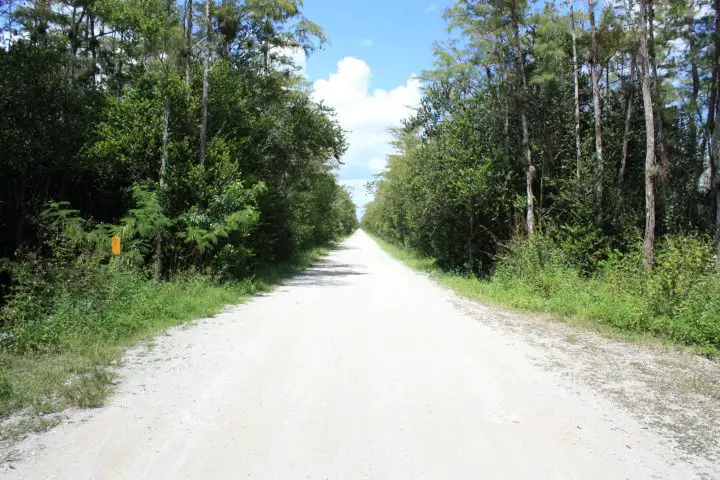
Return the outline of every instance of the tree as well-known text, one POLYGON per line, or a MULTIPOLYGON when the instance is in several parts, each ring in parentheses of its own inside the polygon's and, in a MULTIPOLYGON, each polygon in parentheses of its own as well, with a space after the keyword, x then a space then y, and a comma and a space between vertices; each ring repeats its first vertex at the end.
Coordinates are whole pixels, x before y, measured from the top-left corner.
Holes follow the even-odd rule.
POLYGON ((596 35, 594 5, 593 0, 588 0, 588 11, 590 22, 590 60, 589 65, 592 83, 595 133, 595 159, 597 171, 596 188, 596 194, 599 210, 602 213, 603 185, 603 142, 602 121, 601 98, 598 76, 598 48, 596 35))
POLYGON ((304 80, 295 71, 290 58, 275 48, 303 48, 310 53, 324 38, 319 27, 303 17, 299 2, 259 0, 206 8, 200 22, 194 22, 191 0, 181 7, 166 0, 113 0, 93 1, 59 0, 48 15, 47 3, 13 2, 11 11, 18 34, 9 40, 9 48, 0 47, 0 106, 4 114, 0 135, 4 150, 0 170, 6 188, 0 193, 0 255, 9 257, 40 245, 38 216, 48 201, 64 201, 93 222, 116 225, 124 234, 123 243, 141 258, 132 260, 139 271, 163 280, 191 267, 220 276, 243 276, 259 265, 291 257, 296 252, 348 231, 356 221, 347 206, 348 194, 337 185, 332 171, 347 146, 332 111, 312 101, 304 80), (197 37, 211 40, 199 43, 200 55, 193 55, 193 41, 197 37), (203 82, 192 80, 192 73, 203 68, 203 82), (213 59, 215 42, 226 45, 213 59), (203 165, 196 161, 203 138, 203 165), (266 70, 262 45, 269 46, 266 70), (212 120, 216 113, 224 122, 216 126, 212 120))
POLYGON ((709 182, 710 186, 709 191, 715 218, 714 226, 715 234, 716 251, 715 258, 716 266, 720 271, 720 173, 720 129, 720 110, 717 105, 720 89, 720 0, 715 0, 715 20, 714 43, 712 88, 708 110, 708 130, 712 131, 712 147, 708 155, 709 177, 709 182))
POLYGON ((663 179, 667 176, 670 165, 669 152, 669 146, 666 138, 663 114, 662 100, 660 92, 660 86, 661 80, 658 75, 656 49, 656 43, 654 31, 655 13, 653 2, 649 1, 647 4, 647 28, 649 57, 648 61, 652 72, 652 87, 654 110, 656 116, 655 121, 657 128, 657 142, 659 147, 660 159, 660 175, 663 179))
POLYGON ((576 152, 576 174, 578 178, 580 177, 581 147, 580 124, 580 103, 579 84, 578 61, 577 57, 576 34, 575 20, 573 4, 573 0, 569 0, 568 2, 570 14, 570 23, 572 38, 573 66, 574 99, 575 111, 575 130, 576 152))
POLYGON ((514 0, 510 2, 510 17, 517 56, 517 71, 521 87, 521 94, 519 102, 519 106, 521 121, 523 155, 526 174, 526 194, 527 198, 526 219, 526 225, 528 234, 531 238, 535 232, 535 200, 533 188, 536 172, 535 167, 533 164, 530 146, 529 132, 524 103, 527 97, 527 80, 525 72, 525 53, 520 40, 519 27, 519 18, 518 5, 514 0))
POLYGON ((205 155, 207 139, 208 106, 209 84, 209 77, 212 34, 212 23, 210 13, 210 0, 204 0, 204 21, 205 31, 203 63, 202 104, 202 109, 200 133, 199 148, 199 164, 204 166, 205 160, 205 155))
POLYGON ((646 268, 651 268, 654 262, 654 249, 656 218, 655 193, 655 178, 657 174, 657 168, 655 154, 655 135, 653 107, 652 85, 649 46, 648 19, 648 7, 647 0, 640 0, 639 7, 639 18, 640 52, 641 60, 640 69, 642 73, 642 91, 645 121, 646 141, 645 174, 645 230, 643 246, 644 260, 646 268))
POLYGON ((192 51, 193 47, 192 43, 193 33, 193 0, 185 0, 185 55, 186 59, 185 64, 185 79, 187 84, 190 85, 192 80, 192 51))
POLYGON ((608 5, 595 25, 593 0, 589 2, 591 16, 587 32, 576 24, 574 5, 561 14, 551 4, 530 8, 521 1, 460 0, 444 14, 456 37, 435 47, 435 69, 424 73, 426 86, 418 113, 407 119, 404 134, 420 140, 389 158, 388 169, 377 181, 376 199, 366 208, 365 227, 393 240, 413 247, 449 268, 478 272, 492 271, 492 255, 502 250, 513 235, 530 232, 561 245, 568 262, 587 276, 599 271, 610 252, 632 250, 636 240, 633 232, 644 229, 645 266, 653 269, 656 237, 661 245, 668 243, 668 235, 705 235, 715 232, 715 190, 715 163, 703 169, 703 154, 715 129, 717 72, 712 45, 715 19, 688 0, 656 5, 652 33, 649 4, 643 9, 644 21, 638 18, 637 4, 608 5), (668 146, 670 182, 661 183, 658 108, 664 123, 663 137, 668 146), (584 142, 578 131, 593 123, 596 135, 584 142), (588 46, 589 67, 585 70, 577 60, 588 46), (595 160, 583 163, 582 152, 591 145, 595 160), (696 112, 707 99, 712 116, 696 112), (696 127, 707 120, 703 136, 696 127), (701 191, 697 192, 697 180, 702 170, 701 191))
POLYGON ((636 71, 636 53, 632 50, 630 53, 630 70, 626 84, 626 109, 624 131, 623 135, 621 156, 620 165, 618 176, 618 184, 621 185, 624 181, 627 164, 628 149, 630 138, 631 124, 633 115, 634 97, 634 79, 636 71))

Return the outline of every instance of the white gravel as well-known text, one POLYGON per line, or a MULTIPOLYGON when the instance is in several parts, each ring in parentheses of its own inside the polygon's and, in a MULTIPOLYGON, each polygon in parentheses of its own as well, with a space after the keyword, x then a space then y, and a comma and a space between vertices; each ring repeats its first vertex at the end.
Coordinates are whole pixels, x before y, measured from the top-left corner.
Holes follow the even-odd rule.
MULTIPOLYGON (((105 408, 70 414, 68 420, 49 432, 29 437, 16 446, 19 460, 7 463, 0 476, 33 479, 231 479, 540 479, 711 478, 720 474, 708 451, 715 443, 688 447, 647 417, 601 387, 610 381, 620 391, 644 392, 645 386, 610 378, 624 358, 592 364, 583 348, 584 334, 566 339, 568 328, 543 325, 536 338, 529 326, 543 323, 535 319, 521 320, 498 309, 470 305, 389 257, 362 232, 357 233, 313 268, 278 289, 220 315, 158 337, 149 353, 140 347, 130 352, 113 395, 105 408), (589 374, 575 363, 592 366, 589 374)), ((637 347, 615 343, 589 334, 592 341, 625 348, 635 357, 637 347)))

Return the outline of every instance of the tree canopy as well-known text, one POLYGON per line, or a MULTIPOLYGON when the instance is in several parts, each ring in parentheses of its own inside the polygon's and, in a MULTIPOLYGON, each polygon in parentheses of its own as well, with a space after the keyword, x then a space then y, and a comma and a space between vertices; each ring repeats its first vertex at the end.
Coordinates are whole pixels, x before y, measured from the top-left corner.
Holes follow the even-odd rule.
POLYGON ((363 221, 365 228, 438 259, 444 267, 478 273, 489 273, 513 236, 549 235, 562 244, 583 271, 591 274, 614 250, 629 252, 643 236, 646 269, 654 265, 655 238, 675 234, 715 237, 715 261, 720 263, 720 217, 718 99, 719 12, 705 3, 688 0, 632 3, 618 0, 599 8, 591 0, 587 4, 519 1, 458 0, 444 13, 454 40, 436 45, 436 68, 425 73, 425 90, 420 108, 396 134, 396 153, 389 157, 387 168, 373 184, 376 199, 369 204, 363 221))
POLYGON ((308 85, 291 61, 292 50, 314 51, 326 41, 321 28, 303 16, 299 0, 261 0, 179 3, 159 0, 4 0, 0 5, 0 25, 3 41, 0 50, 0 145, 0 177, 4 186, 0 194, 0 257, 16 258, 24 252, 42 247, 43 213, 52 202, 65 205, 92 225, 104 225, 122 236, 124 245, 137 246, 145 264, 160 279, 192 267, 224 275, 244 275, 256 266, 283 259, 355 229, 356 219, 349 192, 337 183, 334 170, 346 147, 345 136, 328 107, 311 99, 308 85))

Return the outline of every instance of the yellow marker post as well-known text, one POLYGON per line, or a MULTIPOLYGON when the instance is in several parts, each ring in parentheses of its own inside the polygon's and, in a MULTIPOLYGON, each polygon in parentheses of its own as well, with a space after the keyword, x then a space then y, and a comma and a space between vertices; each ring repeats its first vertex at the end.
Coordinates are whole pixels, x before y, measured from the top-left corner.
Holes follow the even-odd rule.
POLYGON ((112 237, 112 245, 111 249, 114 256, 119 256, 121 252, 121 240, 119 236, 116 235, 112 237))

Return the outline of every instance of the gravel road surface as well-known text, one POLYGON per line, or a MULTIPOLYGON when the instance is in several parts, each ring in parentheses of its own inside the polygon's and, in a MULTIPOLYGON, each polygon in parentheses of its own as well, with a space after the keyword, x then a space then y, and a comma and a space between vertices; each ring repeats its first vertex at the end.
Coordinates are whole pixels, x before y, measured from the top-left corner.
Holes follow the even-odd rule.
POLYGON ((716 363, 682 354, 655 352, 556 324, 464 301, 388 256, 361 230, 312 268, 272 292, 210 319, 201 320, 158 337, 151 349, 141 346, 129 352, 108 405, 97 410, 69 413, 61 425, 44 434, 32 435, 16 446, 16 458, 0 470, 0 477, 36 479, 333 479, 575 479, 718 478, 717 431, 716 363), (677 382, 663 383, 668 375, 685 376, 687 369, 710 372, 692 392, 677 382))

